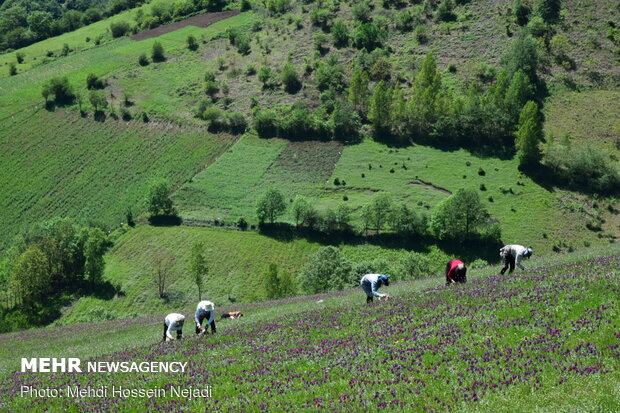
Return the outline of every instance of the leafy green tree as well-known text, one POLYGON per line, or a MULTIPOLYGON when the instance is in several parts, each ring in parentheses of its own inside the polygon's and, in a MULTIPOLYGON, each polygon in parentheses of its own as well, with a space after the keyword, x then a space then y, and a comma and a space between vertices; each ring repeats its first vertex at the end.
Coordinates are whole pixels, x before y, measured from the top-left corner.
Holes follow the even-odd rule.
POLYGON ((331 116, 331 121, 334 138, 341 141, 356 141, 358 137, 361 124, 359 116, 350 103, 346 101, 337 101, 334 106, 334 109, 331 116))
POLYGON ((194 51, 198 49, 198 43, 193 35, 190 34, 186 39, 187 46, 189 50, 194 51))
POLYGON ((525 105, 519 119, 518 128, 515 134, 515 145, 517 149, 517 156, 521 167, 533 166, 538 164, 541 159, 540 143, 544 140, 544 135, 542 121, 537 102, 529 101, 525 105))
POLYGON ((170 182, 164 178, 153 181, 149 188, 146 200, 148 212, 153 216, 166 215, 175 215, 176 212, 173 206, 173 203, 170 197, 172 189, 170 182))
POLYGON ((428 53, 423 62, 420 70, 412 86, 410 97, 407 107, 409 113, 408 128, 413 136, 429 136, 440 113, 440 95, 442 82, 440 73, 438 72, 436 61, 432 53, 428 53))
POLYGON ((54 96, 54 102, 57 104, 68 104, 72 102, 75 98, 75 94, 71 86, 67 77, 63 76, 64 77, 55 77, 50 79, 43 84, 42 93, 47 102, 49 97, 54 96))
POLYGON ((205 256, 203 252, 204 250, 204 245, 200 243, 195 243, 192 248, 191 252, 190 261, 190 271, 192 279, 197 288, 198 294, 198 300, 201 301, 202 297, 202 293, 204 285, 205 280, 209 272, 209 267, 205 256))
POLYGON ((536 0, 534 8, 535 13, 539 16, 543 18, 545 22, 550 23, 555 23, 559 19, 561 7, 561 0, 536 0))
POLYGON ((267 298, 272 299, 279 298, 281 295, 280 280, 278 276, 278 267, 276 263, 271 263, 268 268, 267 272, 265 273, 264 280, 264 286, 267 298))
POLYGON ((51 34, 51 30, 54 19, 51 13, 44 11, 33 11, 28 17, 28 25, 30 29, 39 39, 43 39, 49 37, 51 34))
POLYGON ((371 11, 369 3, 365 1, 361 1, 353 4, 352 8, 352 12, 355 19, 360 22, 365 23, 370 21, 371 11))
POLYGON ((287 92, 293 94, 297 92, 301 87, 301 83, 297 72, 294 65, 290 62, 283 67, 281 74, 282 81, 284 85, 287 92))
POLYGON ((103 91, 97 90, 91 90, 89 93, 89 101, 94 108, 96 113, 105 108, 109 105, 108 104, 106 97, 103 91))
POLYGON ((381 47, 384 41, 387 36, 386 32, 375 23, 370 22, 368 23, 362 23, 357 26, 353 35, 353 44, 359 49, 365 49, 370 52, 376 48, 381 47))
POLYGON ((27 306, 33 305, 35 301, 43 299, 49 290, 51 280, 48 260, 45 254, 35 245, 31 245, 18 259, 13 269, 11 276, 11 284, 12 288, 23 303, 27 306))
POLYGON ((259 70, 258 74, 258 78, 261 83, 263 83, 263 88, 268 89, 273 89, 276 85, 276 76, 274 72, 270 67, 266 66, 262 66, 259 70))
POLYGON ((490 222, 490 216, 486 207, 481 201, 477 192, 473 190, 465 189, 459 189, 456 193, 439 203, 432 215, 430 225, 432 233, 439 239, 454 239, 463 241, 471 238, 473 234, 479 233, 482 228, 490 222))
POLYGON ((386 86, 385 81, 380 81, 376 86, 373 92, 371 99, 369 115, 369 120, 371 121, 375 138, 382 138, 389 136, 391 127, 391 119, 392 93, 392 89, 386 86))
POLYGON ((257 215, 259 222, 263 223, 268 220, 272 224, 276 222, 274 221, 286 211, 286 204, 282 193, 276 189, 270 189, 259 198, 257 204, 257 215))
POLYGON ((409 208, 406 204, 400 204, 394 208, 389 218, 390 225, 393 231, 400 234, 405 235, 423 234, 426 230, 427 223, 426 221, 426 217, 417 213, 409 208))
POLYGON ((532 83, 536 83, 537 78, 538 55, 537 44, 535 39, 524 31, 517 38, 512 44, 510 50, 501 59, 511 78, 516 72, 521 71, 526 74, 532 83))
POLYGON ((341 20, 337 20, 333 25, 331 29, 331 33, 334 45, 339 48, 348 46, 349 40, 349 30, 345 23, 341 20))
POLYGON ((520 70, 513 75, 512 80, 508 89, 506 92, 506 107, 514 126, 518 120, 522 109, 527 101, 533 100, 535 95, 533 86, 525 73, 520 70))
POLYGON ((331 88, 336 91, 340 92, 345 89, 346 85, 344 67, 339 64, 336 56, 332 56, 324 62, 322 60, 314 74, 315 81, 319 90, 323 91, 331 88))
POLYGON ((517 20, 518 25, 523 26, 527 24, 531 11, 530 7, 521 0, 515 0, 513 8, 514 14, 517 20))
POLYGON ((107 238, 104 232, 98 228, 90 228, 88 232, 88 237, 84 245, 85 267, 85 271, 86 275, 91 282, 97 283, 101 281, 104 271, 105 265, 103 256, 107 248, 107 238))
POLYGON ((335 222, 338 229, 342 231, 349 230, 352 218, 352 212, 351 208, 347 205, 343 204, 339 204, 335 210, 335 222))
POLYGON ((300 286, 303 291, 310 294, 333 290, 339 290, 350 284, 351 276, 351 263, 345 259, 338 248, 331 246, 319 248, 302 269, 299 278, 300 286))
POLYGON ((454 13, 454 9, 455 5, 453 0, 443 0, 438 7, 435 14, 435 19, 438 21, 452 21, 456 20, 456 14, 454 13))
POLYGON ((432 276, 432 264, 430 259, 426 255, 415 252, 409 252, 395 264, 395 273, 397 273, 400 279, 406 280, 417 279, 432 276))
POLYGON ((364 114, 367 112, 369 104, 369 91, 368 87, 369 81, 368 75, 365 71, 357 70, 353 73, 349 90, 348 100, 359 113, 364 114))
POLYGON ((283 297, 294 296, 297 292, 297 284, 295 280, 289 271, 284 270, 280 273, 279 278, 280 296, 283 297))
POLYGON ((310 215, 313 208, 312 206, 306 197, 298 195, 294 198, 291 208, 291 214, 297 228, 298 227, 303 224, 304 224, 310 215))
POLYGON ((124 21, 117 21, 119 22, 114 22, 110 24, 110 31, 112 35, 113 38, 116 38, 121 37, 130 32, 131 28, 128 22, 124 21))
POLYGON ((153 44, 151 52, 151 57, 154 62, 162 62, 166 60, 164 48, 160 42, 157 41, 153 43, 153 44))

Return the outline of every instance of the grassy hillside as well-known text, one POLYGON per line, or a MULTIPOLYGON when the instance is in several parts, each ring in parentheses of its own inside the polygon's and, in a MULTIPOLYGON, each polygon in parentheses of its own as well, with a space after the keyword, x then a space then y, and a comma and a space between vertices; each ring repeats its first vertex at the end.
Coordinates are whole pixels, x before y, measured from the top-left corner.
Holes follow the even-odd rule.
POLYGON ((210 271, 206 279, 203 296, 220 305, 230 304, 230 298, 244 303, 264 299, 263 277, 270 263, 276 263, 281 271, 288 271, 295 275, 311 253, 318 248, 319 244, 301 240, 286 242, 277 240, 251 232, 232 231, 224 229, 192 227, 187 226, 163 228, 141 226, 121 237, 113 248, 106 256, 106 271, 104 279, 121 288, 123 294, 110 300, 84 297, 67 309, 61 321, 65 323, 79 319, 93 309, 102 308, 119 317, 143 313, 150 314, 167 311, 171 308, 187 308, 198 299, 197 290, 190 277, 189 262, 191 248, 196 243, 203 243, 210 271), (171 284, 166 290, 168 299, 160 299, 152 275, 154 262, 159 256, 172 256, 175 264, 171 270, 171 284))
POLYGON ((48 112, 44 110, 35 110, 22 113, 0 123, 0 144, 3 148, 0 185, 3 189, 0 195, 0 226, 4 228, 2 242, 5 246, 13 236, 33 223, 56 216, 74 217, 84 221, 95 220, 114 226, 124 221, 127 207, 139 212, 149 184, 154 178, 165 177, 176 183, 186 181, 211 162, 234 142, 234 138, 227 135, 211 135, 201 128, 180 128, 170 125, 137 121, 128 122, 109 120, 103 123, 81 118, 77 113, 64 111, 48 112))
POLYGON ((617 246, 594 252, 532 259, 530 271, 505 277, 496 276, 493 268, 472 273, 468 284, 453 288, 437 287, 438 279, 395 284, 385 288, 394 299, 366 306, 360 290, 233 307, 246 312, 244 319, 220 322, 217 335, 164 344, 156 343, 161 337, 159 316, 2 335, 2 343, 24 342, 17 354, 13 344, 0 347, 3 376, 0 386, 5 407, 17 409, 27 406, 36 411, 47 408, 77 411, 84 406, 139 411, 145 407, 166 410, 240 409, 301 410, 314 411, 321 408, 374 411, 387 408, 411 411, 456 409, 464 411, 527 410, 618 410, 620 401, 615 384, 619 378, 617 326, 620 321, 616 300, 618 292, 613 273, 619 258, 617 246), (189 375, 127 373, 97 374, 9 374, 19 369, 15 358, 27 356, 60 356, 98 357, 98 361, 189 361, 189 375), (115 399, 27 398, 19 397, 19 386, 24 383, 38 387, 61 388, 67 385, 120 386, 131 388, 163 388, 171 384, 201 388, 212 385, 212 398, 119 398, 115 399), (87 336, 90 346, 82 345, 87 336))

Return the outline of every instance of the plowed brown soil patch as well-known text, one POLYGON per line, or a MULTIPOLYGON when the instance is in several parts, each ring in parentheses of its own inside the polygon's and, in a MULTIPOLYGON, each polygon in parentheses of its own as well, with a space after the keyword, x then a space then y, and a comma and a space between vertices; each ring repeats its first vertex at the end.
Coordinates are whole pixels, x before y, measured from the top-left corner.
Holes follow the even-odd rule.
POLYGON ((234 10, 230 11, 207 13, 200 14, 181 21, 176 22, 160 26, 153 29, 147 30, 136 34, 130 37, 135 41, 139 41, 159 36, 171 32, 189 25, 200 27, 206 27, 220 20, 239 14, 239 11, 234 10))

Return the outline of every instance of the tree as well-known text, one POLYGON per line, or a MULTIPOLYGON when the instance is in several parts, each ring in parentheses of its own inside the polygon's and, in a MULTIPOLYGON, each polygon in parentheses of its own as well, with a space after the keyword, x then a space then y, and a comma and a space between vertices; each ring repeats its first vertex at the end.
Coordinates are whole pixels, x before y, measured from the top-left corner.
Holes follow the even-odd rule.
POLYGON ((415 252, 410 252, 399 260, 396 265, 395 271, 399 276, 400 279, 406 280, 423 278, 432 275, 432 267, 430 259, 426 255, 415 252))
POLYGON ((487 209, 481 201, 476 191, 467 189, 459 189, 457 193, 442 201, 436 208, 432 215, 430 226, 431 230, 436 237, 440 239, 455 239, 461 241, 470 239, 472 235, 476 233, 486 224, 490 223, 490 216, 487 209))
POLYGON ((292 63, 288 62, 283 68, 281 74, 281 78, 287 92, 293 94, 297 92, 301 87, 301 83, 295 67, 292 63))
POLYGON ((42 93, 43 97, 48 101, 48 99, 52 94, 54 97, 54 102, 57 104, 68 104, 72 102, 75 98, 75 94, 66 76, 61 77, 55 77, 50 79, 43 84, 42 93))
POLYGON ((142 66, 147 66, 149 63, 149 61, 145 53, 143 53, 139 56, 138 61, 139 65, 142 66))
POLYGON ((164 49, 161 43, 157 41, 153 43, 151 54, 152 60, 155 62, 162 62, 166 60, 164 49))
POLYGON ((336 207, 335 214, 335 222, 338 229, 342 231, 350 229, 350 223, 352 218, 351 215, 352 212, 350 207, 344 204, 340 204, 336 207))
POLYGON ((452 21, 456 20, 456 14, 454 13, 454 9, 455 5, 453 0, 443 0, 436 10, 435 19, 438 21, 452 21))
POLYGON ((171 270, 174 264, 174 260, 172 256, 164 253, 159 253, 154 259, 152 269, 152 277, 157 289, 158 295, 161 299, 166 297, 166 290, 171 282, 171 276, 172 278, 171 270))
POLYGON ((128 22, 124 21, 120 21, 118 22, 114 22, 110 24, 110 31, 112 35, 113 39, 114 38, 122 37, 130 31, 130 26, 128 22))
POLYGON ((259 70, 258 74, 258 78, 261 83, 263 83, 263 88, 268 89, 274 88, 276 85, 276 79, 275 81, 276 76, 271 68, 267 66, 262 66, 259 70))
POLYGON ((194 36, 190 34, 186 39, 187 46, 189 50, 194 51, 198 49, 198 44, 195 37, 194 36))
POLYGON ((286 297, 291 296, 296 294, 297 290, 297 285, 295 281, 290 272, 285 270, 280 273, 279 278, 280 297, 286 297))
POLYGON ((344 22, 338 19, 333 25, 331 29, 331 33, 334 45, 337 47, 346 47, 349 42, 349 30, 344 22))
POLYGON ((88 232, 88 237, 84 246, 84 255, 86 259, 85 266, 85 272, 88 279, 92 282, 97 283, 101 281, 103 275, 105 264, 103 257, 107 247, 107 238, 104 232, 98 228, 90 228, 88 232))
POLYGON ((33 11, 28 17, 28 25, 30 29, 39 39, 43 39, 49 37, 51 34, 51 29, 54 19, 51 13, 44 11, 33 11))
POLYGON ((353 35, 354 45, 359 49, 365 49, 370 52, 376 48, 381 47, 386 36, 386 32, 376 24, 372 22, 367 23, 362 23, 358 25, 353 35))
POLYGON ((374 198, 371 204, 373 213, 372 216, 372 224, 376 230, 378 235, 385 224, 391 212, 392 203, 390 198, 388 194, 382 193, 384 194, 380 194, 374 198))
POLYGON ((197 243, 192 247, 190 259, 190 270, 192 279, 196 285, 198 292, 198 300, 201 301, 202 293, 203 288, 206 276, 208 275, 209 269, 206 259, 205 255, 203 253, 204 248, 203 244, 197 243))
POLYGON ((11 62, 10 64, 9 62, 9 75, 12 76, 16 75, 17 73, 17 71, 15 63, 11 62))
POLYGON ((291 208, 291 214, 295 223, 296 227, 298 227, 306 221, 313 208, 309 201, 308 201, 306 197, 299 195, 297 195, 293 201, 291 208))
POLYGON ((345 141, 356 141, 358 138, 361 121, 358 113, 354 110, 352 105, 347 101, 336 101, 330 120, 332 125, 333 135, 336 140, 345 141))
POLYGON ((106 97, 103 91, 97 90, 91 90, 89 93, 89 101, 94 108, 96 113, 105 108, 109 105, 108 104, 106 97))
POLYGON ((526 102, 533 99, 535 95, 534 88, 526 74, 520 70, 513 75, 512 80, 508 89, 506 92, 505 105, 508 111, 508 113, 513 125, 518 121, 520 114, 526 102))
POLYGON ((426 217, 418 214, 403 203, 394 208, 389 218, 390 225, 393 231, 400 234, 405 235, 423 234, 426 230, 426 217))
POLYGON ((338 248, 331 246, 319 248, 302 269, 299 277, 300 285, 303 291, 310 294, 333 290, 340 290, 351 283, 351 263, 345 259, 338 248))
POLYGON ((375 138, 384 138, 390 134, 391 124, 391 118, 390 114, 392 102, 392 88, 386 86, 385 81, 380 81, 376 86, 373 92, 370 105, 369 118, 372 124, 375 138))
POLYGON ((86 79, 87 89, 91 90, 94 89, 103 89, 105 86, 105 82, 98 78, 98 76, 93 73, 89 73, 89 74, 86 79))
POLYGON ((515 134, 515 145, 517 149, 517 156, 521 167, 525 167, 537 165, 541 159, 540 143, 544 140, 544 135, 541 116, 540 116, 538 104, 532 101, 527 101, 519 118, 518 128, 515 134))
POLYGON ((258 199, 257 206, 257 216, 260 222, 263 223, 267 220, 272 224, 276 222, 274 221, 286 211, 286 204, 283 195, 276 189, 270 189, 258 199))
POLYGON ((27 305, 32 305, 34 302, 43 298, 49 290, 51 277, 48 260, 46 256, 37 245, 31 245, 18 259, 13 269, 11 276, 11 284, 13 289, 22 302, 27 305))
POLYGON ((439 107, 441 102, 439 100, 442 83, 441 76, 437 69, 436 61, 432 53, 428 53, 423 61, 422 66, 412 86, 410 97, 407 107, 407 112, 409 113, 408 128, 411 134, 425 137, 429 136, 441 112, 439 107))
POLYGON ((365 71, 357 70, 354 71, 349 89, 349 93, 348 97, 349 101, 358 112, 362 114, 365 114, 368 108, 369 96, 369 91, 368 86, 369 80, 368 75, 365 71))
POLYGON ((536 40, 530 35, 523 31, 512 44, 510 50, 502 58, 502 62, 511 77, 519 70, 526 74, 532 83, 536 83, 537 77, 536 71, 538 64, 538 53, 536 40))
POLYGON ((534 9, 536 14, 544 19, 544 21, 549 23, 553 23, 557 21, 560 15, 561 5, 561 0, 536 0, 534 9))
POLYGON ((273 299, 281 297, 280 281, 278 275, 278 269, 277 264, 271 263, 268 268, 267 272, 265 273, 264 280, 264 285, 266 294, 268 299, 273 299))
POLYGON ((526 4, 524 4, 522 0, 515 0, 514 7, 513 5, 514 14, 517 20, 517 25, 523 26, 527 24, 529 16, 531 11, 530 7, 526 4))
POLYGON ((147 209, 151 216, 166 215, 176 215, 172 200, 170 199, 171 189, 172 191, 171 185, 167 179, 160 179, 155 181, 150 185, 146 201, 147 203, 147 209))

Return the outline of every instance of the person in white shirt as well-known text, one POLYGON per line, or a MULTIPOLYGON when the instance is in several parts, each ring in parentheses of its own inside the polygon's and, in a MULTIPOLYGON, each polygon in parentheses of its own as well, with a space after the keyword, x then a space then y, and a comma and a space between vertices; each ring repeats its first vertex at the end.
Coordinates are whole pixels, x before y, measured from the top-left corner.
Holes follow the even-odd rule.
POLYGON ((175 340, 171 334, 172 330, 177 332, 177 339, 182 339, 182 331, 185 319, 184 315, 176 313, 172 313, 167 315, 164 322, 163 341, 170 340, 175 340))
POLYGON ((198 305, 195 314, 196 330, 196 334, 200 334, 206 332, 207 327, 210 326, 212 335, 216 333, 216 327, 214 319, 214 303, 205 300, 198 303, 198 305), (209 319, 208 320, 203 331, 202 327, 202 322, 205 319, 209 319))
POLYGON ((514 244, 510 245, 507 245, 500 249, 500 256, 504 261, 504 265, 500 273, 503 275, 509 267, 509 274, 513 272, 515 268, 515 265, 521 269, 521 270, 525 271, 525 267, 521 263, 523 257, 529 259, 533 253, 533 251, 531 248, 527 248, 521 245, 514 244))
POLYGON ((379 274, 365 274, 361 280, 360 284, 367 296, 367 303, 373 303, 373 297, 377 297, 381 300, 382 299, 388 299, 389 295, 378 293, 377 290, 383 285, 389 286, 389 278, 387 275, 379 274))

